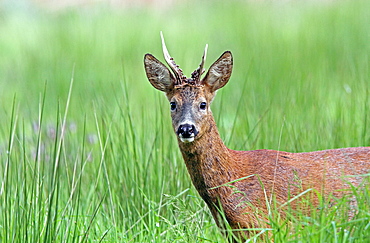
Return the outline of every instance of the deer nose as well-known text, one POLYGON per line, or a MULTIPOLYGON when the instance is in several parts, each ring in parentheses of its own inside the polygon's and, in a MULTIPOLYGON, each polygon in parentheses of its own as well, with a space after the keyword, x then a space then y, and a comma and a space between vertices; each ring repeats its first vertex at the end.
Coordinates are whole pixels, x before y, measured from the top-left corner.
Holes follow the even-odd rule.
POLYGON ((182 124, 184 125, 180 125, 177 132, 178 135, 183 138, 188 138, 195 137, 198 133, 198 132, 194 125, 188 124, 182 124))

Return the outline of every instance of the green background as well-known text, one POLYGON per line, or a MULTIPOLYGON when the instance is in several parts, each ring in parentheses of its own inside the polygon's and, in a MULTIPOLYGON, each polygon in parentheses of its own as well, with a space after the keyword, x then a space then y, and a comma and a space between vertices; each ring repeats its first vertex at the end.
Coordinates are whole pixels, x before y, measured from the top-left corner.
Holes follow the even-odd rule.
MULTIPOLYGON (((184 1, 165 4, 158 2, 144 2, 130 6, 116 6, 100 2, 58 9, 28 3, 19 5, 6 1, 0 3, 0 242, 33 242, 219 242, 223 239, 205 205, 192 186, 178 148, 171 126, 168 102, 162 93, 154 89, 146 79, 143 64, 144 55, 150 52, 163 62, 159 32, 163 31, 169 51, 188 76, 198 66, 205 44, 209 44, 206 69, 226 50, 231 50, 234 58, 234 70, 229 83, 217 93, 212 109, 222 138, 229 148, 239 150, 270 149, 299 152, 345 147, 368 146, 370 138, 369 90, 370 18, 368 1, 339 1, 184 1)), ((358 242, 370 236, 368 211, 349 222, 339 211, 332 210, 325 215, 298 218, 290 225, 277 217, 271 227, 275 242, 358 242)), ((363 203, 365 209, 369 198, 365 189, 363 203)))

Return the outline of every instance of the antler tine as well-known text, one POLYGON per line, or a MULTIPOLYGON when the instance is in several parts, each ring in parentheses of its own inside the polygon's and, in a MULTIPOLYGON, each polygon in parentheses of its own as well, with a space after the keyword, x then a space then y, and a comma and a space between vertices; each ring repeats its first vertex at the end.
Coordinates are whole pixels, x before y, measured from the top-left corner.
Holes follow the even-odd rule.
POLYGON ((181 69, 179 69, 179 66, 178 66, 170 55, 165 44, 165 43, 162 31, 160 32, 162 43, 163 54, 166 61, 169 66, 172 70, 176 78, 177 82, 180 82, 181 84, 183 74, 181 69))
POLYGON ((196 82, 194 83, 200 84, 200 78, 202 74, 203 74, 205 70, 204 71, 204 66, 206 58, 208 48, 208 44, 206 44, 202 58, 201 62, 199 66, 192 74, 192 79, 196 82))
POLYGON ((206 44, 202 58, 202 60, 199 66, 199 78, 200 80, 200 76, 204 73, 205 69, 204 71, 204 65, 206 58, 208 48, 208 44, 206 44))

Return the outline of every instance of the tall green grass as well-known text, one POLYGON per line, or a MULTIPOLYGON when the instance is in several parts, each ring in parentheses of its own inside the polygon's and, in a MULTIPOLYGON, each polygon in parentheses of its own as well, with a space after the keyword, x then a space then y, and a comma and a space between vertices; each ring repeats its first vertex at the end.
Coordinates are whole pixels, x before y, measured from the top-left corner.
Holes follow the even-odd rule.
MULTIPOLYGON (((229 84, 219 92, 212 107, 221 135, 229 148, 248 150, 266 148, 297 152, 342 147, 369 145, 369 86, 370 20, 367 1, 340 1, 333 3, 266 3, 246 3, 239 1, 190 2, 161 9, 139 7, 131 9, 113 9, 102 6, 91 6, 81 9, 67 9, 52 13, 37 8, 17 11, 0 8, 0 242, 220 242, 224 241, 206 207, 192 186, 173 135, 166 98, 151 87, 144 74, 143 57, 148 51, 161 59, 160 31, 164 32, 169 50, 188 75, 197 67, 205 44, 209 43, 208 66, 225 50, 232 50, 234 57, 234 71, 229 84)), ((348 198, 338 199, 336 207, 325 207, 312 215, 289 211, 289 221, 285 221, 277 211, 271 211, 271 226, 265 242, 272 238, 277 242, 361 242, 369 237, 369 188, 353 188, 353 194, 359 198, 358 213, 351 221, 347 219, 348 198)))

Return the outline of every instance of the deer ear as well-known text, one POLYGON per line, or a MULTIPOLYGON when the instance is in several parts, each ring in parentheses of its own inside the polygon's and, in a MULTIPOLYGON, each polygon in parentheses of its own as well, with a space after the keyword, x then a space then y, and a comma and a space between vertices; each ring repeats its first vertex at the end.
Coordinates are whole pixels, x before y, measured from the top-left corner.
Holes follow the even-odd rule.
POLYGON ((223 87, 228 81, 232 73, 233 61, 232 55, 230 51, 226 51, 220 56, 218 60, 215 61, 209 69, 209 70, 206 75, 203 79, 201 83, 206 85, 206 86, 210 87, 211 91, 212 92, 213 92, 223 87))
POLYGON ((174 77, 166 66, 158 60, 152 55, 150 54, 146 54, 144 58, 144 64, 147 77, 152 86, 161 91, 167 92, 168 91, 172 88, 173 88, 175 79, 174 77))

